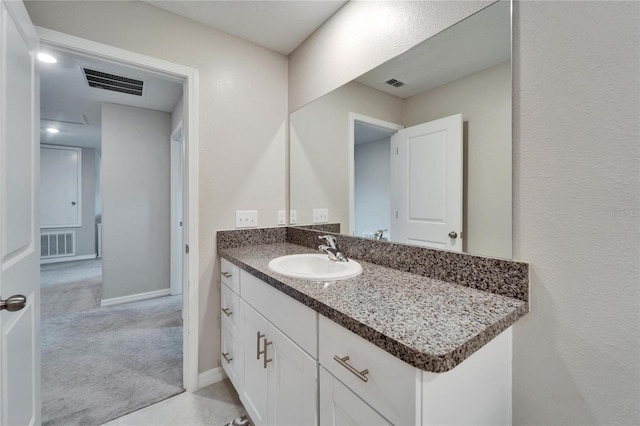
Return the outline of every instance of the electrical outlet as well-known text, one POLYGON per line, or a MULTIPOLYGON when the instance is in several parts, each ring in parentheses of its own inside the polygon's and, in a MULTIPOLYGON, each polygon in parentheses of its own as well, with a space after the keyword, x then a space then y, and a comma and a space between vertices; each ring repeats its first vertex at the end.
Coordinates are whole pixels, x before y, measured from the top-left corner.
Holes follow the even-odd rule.
POLYGON ((328 223, 328 209, 324 208, 326 209, 313 209, 313 223, 328 223))
POLYGON ((255 210, 251 210, 249 211, 236 211, 236 228, 250 228, 258 226, 258 212, 255 210))
POLYGON ((297 210, 290 210, 290 215, 289 224, 292 225, 296 224, 297 222, 297 210))
POLYGON ((280 225, 285 225, 286 223, 286 221, 285 210, 278 210, 277 219, 277 224, 280 225))

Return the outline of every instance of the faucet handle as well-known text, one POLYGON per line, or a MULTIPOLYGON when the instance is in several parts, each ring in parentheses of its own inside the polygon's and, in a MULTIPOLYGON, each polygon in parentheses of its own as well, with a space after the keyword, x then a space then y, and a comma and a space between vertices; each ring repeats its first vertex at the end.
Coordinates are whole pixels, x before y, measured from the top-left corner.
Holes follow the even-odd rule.
POLYGON ((326 240, 327 245, 331 246, 330 247, 335 249, 336 247, 336 237, 332 235, 323 235, 325 236, 320 236, 317 238, 326 240))

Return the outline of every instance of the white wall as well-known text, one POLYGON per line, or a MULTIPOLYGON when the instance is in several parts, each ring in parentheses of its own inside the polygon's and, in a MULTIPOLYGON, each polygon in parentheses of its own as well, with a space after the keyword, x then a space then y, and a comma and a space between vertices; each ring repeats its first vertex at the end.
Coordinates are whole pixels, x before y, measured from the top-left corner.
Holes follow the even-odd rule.
MULTIPOLYGON (((640 201, 638 140, 640 36, 638 26, 639 2, 516 2, 514 25, 514 257, 531 262, 531 312, 514 326, 513 424, 640 424, 640 331, 639 210, 640 201)), ((367 15, 357 16, 357 9, 378 8, 382 14, 387 4, 350 2, 290 57, 290 108, 295 109, 417 43, 429 34, 419 28, 445 27, 453 21, 441 17, 464 14, 464 2, 429 2, 430 7, 447 11, 430 14, 424 10, 396 17, 400 35, 391 39, 388 46, 378 37, 379 28, 358 26, 367 15)))
POLYGON ((199 189, 200 195, 199 218, 199 274, 197 278, 200 301, 200 337, 199 370, 203 372, 220 365, 220 328, 219 309, 220 305, 219 268, 216 262, 215 231, 223 229, 232 229, 235 225, 235 210, 258 209, 260 226, 275 226, 277 222, 277 209, 285 209, 288 184, 286 173, 287 87, 287 57, 141 2, 83 1, 27 1, 26 7, 35 25, 41 26, 197 69, 199 76, 199 189))
POLYGON ((464 127, 464 251, 469 253, 506 258, 512 258, 512 201, 511 96, 511 62, 506 62, 407 99, 404 108, 404 125, 407 127, 459 113, 463 113, 464 127))
POLYGON ((87 148, 81 148, 81 155, 82 159, 81 170, 81 179, 82 199, 81 203, 82 219, 82 226, 69 228, 53 228, 55 229, 42 228, 42 232, 53 231, 61 231, 68 230, 75 231, 76 237, 76 256, 92 255, 96 254, 95 219, 95 210, 94 195, 96 187, 95 178, 95 149, 87 148))
POLYGON ((312 224, 312 209, 317 208, 329 208, 329 222, 340 223, 343 232, 348 233, 350 224, 349 204, 350 158, 347 137, 349 130, 349 112, 354 112, 393 123, 401 123, 403 100, 355 82, 351 82, 308 106, 295 112, 291 116, 290 145, 290 178, 291 182, 290 191, 291 209, 297 209, 297 224, 312 224), (304 139, 301 144, 300 135, 304 139))
POLYGON ((516 15, 514 153, 514 256, 531 262, 531 313, 516 326, 514 337, 514 422, 521 424, 640 424, 640 216, 639 153, 640 59, 639 2, 522 2, 516 15))
MULTIPOLYGON (((366 236, 370 238, 374 235, 364 235, 374 233, 378 230, 390 229, 391 169, 390 137, 379 140, 355 145, 354 154, 354 185, 355 189, 354 204, 354 235, 362 237, 366 236)), ((385 239, 390 234, 384 233, 385 239)))
POLYGON ((346 83, 397 55, 493 2, 493 0, 483 1, 470 0, 449 2, 431 1, 361 1, 349 2, 300 45, 289 57, 289 110, 294 111, 317 98, 346 83))
POLYGON ((169 113, 133 107, 111 104, 102 104, 102 230, 103 276, 102 299, 109 299, 169 288, 170 242, 170 166, 169 147, 171 118, 169 113))

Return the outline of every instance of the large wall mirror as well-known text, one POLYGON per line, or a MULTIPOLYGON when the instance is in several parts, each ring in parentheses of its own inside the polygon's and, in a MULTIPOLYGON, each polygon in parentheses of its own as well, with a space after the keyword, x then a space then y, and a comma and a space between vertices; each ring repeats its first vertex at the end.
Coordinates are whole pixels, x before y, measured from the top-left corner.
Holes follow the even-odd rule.
POLYGON ((512 258, 512 138, 511 5, 509 1, 498 1, 393 59, 292 113, 290 117, 290 209, 295 212, 297 227, 336 222, 344 234, 504 258, 512 258))

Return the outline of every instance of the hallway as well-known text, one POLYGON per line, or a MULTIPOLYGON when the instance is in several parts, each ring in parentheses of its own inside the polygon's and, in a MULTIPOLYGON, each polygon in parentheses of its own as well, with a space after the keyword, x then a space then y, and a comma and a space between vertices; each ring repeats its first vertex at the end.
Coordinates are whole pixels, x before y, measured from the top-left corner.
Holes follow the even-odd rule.
POLYGON ((182 392, 182 296, 170 296, 105 307, 100 307, 101 293, 101 261, 93 260, 44 265, 41 269, 42 303, 41 338, 42 370, 42 421, 44 425, 101 424, 182 392))

